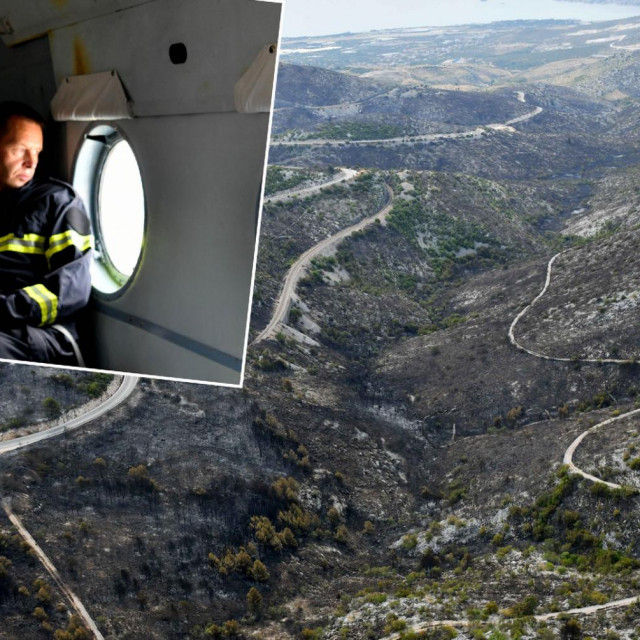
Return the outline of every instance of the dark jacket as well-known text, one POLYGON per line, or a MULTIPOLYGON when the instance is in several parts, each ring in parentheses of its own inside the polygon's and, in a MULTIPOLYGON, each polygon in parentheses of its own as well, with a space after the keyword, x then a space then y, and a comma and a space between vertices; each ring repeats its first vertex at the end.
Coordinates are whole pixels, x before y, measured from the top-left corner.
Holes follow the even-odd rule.
POLYGON ((0 330, 25 325, 44 327, 57 323, 67 326, 75 335, 74 314, 87 304, 91 290, 90 269, 93 241, 89 220, 82 202, 72 187, 64 182, 52 179, 46 181, 34 179, 22 188, 0 190, 0 330))

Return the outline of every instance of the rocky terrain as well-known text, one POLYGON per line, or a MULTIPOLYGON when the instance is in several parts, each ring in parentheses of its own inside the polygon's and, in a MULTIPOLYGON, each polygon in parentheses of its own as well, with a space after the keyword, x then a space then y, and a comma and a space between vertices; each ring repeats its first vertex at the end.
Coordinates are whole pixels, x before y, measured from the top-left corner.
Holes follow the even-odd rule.
MULTIPOLYGON (((333 69, 282 66, 275 137, 286 134, 300 145, 272 147, 268 195, 330 180, 339 166, 359 169, 352 178, 308 197, 266 202, 258 261, 251 336, 266 326, 288 268, 308 247, 363 218, 373 217, 394 193, 392 211, 314 261, 276 338, 253 344, 243 390, 142 380, 129 401, 90 425, 55 441, 1 456, 0 490, 109 639, 640 638, 639 458, 636 409, 640 380, 636 321, 639 269, 637 104, 630 88, 639 53, 609 47, 634 41, 627 23, 499 25, 406 35, 381 43, 379 34, 346 35, 342 45, 357 48, 347 70, 331 52, 318 52, 314 62, 333 69), (509 127, 437 142, 411 142, 410 137, 431 129, 463 135, 466 131, 543 110, 509 127), (574 454, 574 464, 619 489, 568 472, 565 449, 584 431, 612 417, 621 418, 589 433, 574 454), (353 145, 355 135, 397 129, 409 139, 396 145, 353 145), (443 89, 444 68, 462 68, 472 91, 443 89), (589 77, 569 82, 567 69, 594 55, 589 77), (337 135, 335 147, 306 143, 337 135), (587 39, 624 35, 626 40, 588 43, 587 39), (545 292, 548 261, 559 252, 545 292)), ((70 612, 69 604, 4 516, 0 523, 0 638, 90 638, 70 612)), ((61 407, 84 402, 94 375, 3 365, 8 414, 38 421, 52 396, 61 407)))
POLYGON ((46 422, 85 403, 92 398, 97 398, 103 393, 112 377, 108 374, 78 373, 72 375, 64 371, 46 367, 26 367, 15 365, 3 364, 0 373, 3 382, 0 388, 0 399, 3 409, 3 417, 0 426, 0 440, 9 437, 19 429, 46 422))

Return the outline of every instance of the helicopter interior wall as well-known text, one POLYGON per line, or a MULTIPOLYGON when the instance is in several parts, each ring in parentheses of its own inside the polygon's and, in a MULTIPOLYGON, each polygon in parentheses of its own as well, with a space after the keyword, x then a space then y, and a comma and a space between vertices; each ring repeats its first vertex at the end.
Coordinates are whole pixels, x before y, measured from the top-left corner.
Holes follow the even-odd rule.
POLYGON ((50 99, 55 94, 56 86, 47 37, 43 37, 12 48, 0 44, 0 100, 19 99, 29 104, 44 114, 48 113, 50 99))
POLYGON ((133 114, 137 117, 235 111, 234 86, 264 46, 278 41, 281 8, 279 4, 259 2, 252 0, 156 0, 146 4, 55 30, 50 35, 51 50, 57 82, 61 82, 64 77, 116 69, 132 99, 133 114), (172 46, 182 46, 186 56, 184 61, 173 61, 170 52, 172 46))
MULTIPOLYGON (((45 117, 49 112, 49 103, 56 90, 56 86, 48 40, 46 36, 9 48, 0 41, 0 101, 15 100, 27 103, 45 117)), ((40 157, 39 174, 60 175, 65 170, 64 157, 60 152, 63 141, 59 127, 49 125, 45 132, 45 147, 40 157)))
MULTIPOLYGON (((92 356, 87 366, 103 369, 236 385, 241 383, 243 353, 248 319, 259 199, 266 155, 269 114, 240 114, 235 111, 233 88, 264 46, 278 41, 281 4, 248 0, 157 0, 73 24, 70 15, 64 25, 42 37, 9 48, 0 44, 0 99, 24 100, 46 114, 62 77, 116 69, 132 102, 134 118, 112 123, 130 144, 140 166, 146 201, 146 227, 144 247, 138 269, 123 294, 112 300, 98 299, 89 314, 89 338, 82 350, 92 356), (185 43, 188 59, 181 65, 170 59, 169 48, 175 42, 185 43)), ((89 125, 85 122, 69 122, 48 127, 56 142, 47 148, 56 158, 54 175, 71 182, 76 154, 89 125)))
MULTIPOLYGON (((108 317, 97 315, 87 328, 100 334, 100 341, 96 343, 101 347, 101 357, 108 361, 111 357, 104 351, 113 350, 112 357, 120 362, 124 356, 130 362, 130 366, 119 367, 113 370, 122 371, 144 375, 155 371, 161 377, 175 378, 187 381, 204 382, 213 380, 218 384, 237 386, 241 376, 235 367, 229 367, 208 357, 204 357, 192 352, 188 353, 180 346, 130 324, 110 322, 108 317), (167 370, 167 363, 172 363, 170 369, 171 373, 163 375, 167 370), (131 358, 125 355, 131 351, 131 358)), ((98 367, 105 370, 112 370, 107 367, 98 367)), ((90 368, 92 363, 88 362, 90 368)))
POLYGON ((3 24, 10 24, 10 29, 4 31, 2 37, 6 44, 10 46, 41 36, 51 30, 99 16, 149 2, 149 0, 101 0, 97 2, 87 2, 87 0, 31 0, 27 2, 15 0, 0 0, 0 14, 3 24))
MULTIPOLYGON (((235 111, 233 87, 265 45, 278 40, 281 6, 247 0, 189 0, 190 11, 184 11, 184 0, 161 0, 58 30, 50 36, 54 67, 58 80, 82 67, 84 71, 116 69, 133 101, 134 118, 113 123, 131 145, 139 165, 145 192, 147 218, 143 253, 133 280, 120 297, 100 303, 92 317, 95 363, 98 368, 234 384, 240 384, 256 238, 257 213, 265 161, 269 114, 240 114, 235 111), (183 42, 188 52, 187 63, 174 65, 168 53, 171 43, 183 42), (127 47, 112 47, 115 37, 127 43, 127 47)), ((74 155, 86 131, 86 123, 67 123, 68 173, 72 176, 74 155)))
MULTIPOLYGON (((243 353, 253 262, 257 213, 266 146, 268 114, 241 115, 236 113, 222 113, 123 120, 117 125, 136 153, 145 189, 147 217, 146 236, 142 257, 133 281, 121 296, 108 302, 112 313, 97 312, 92 319, 95 342, 96 366, 107 369, 193 379, 196 366, 199 379, 238 384, 240 377, 239 363, 243 353), (207 359, 190 349, 162 350, 151 332, 141 332, 136 325, 140 320, 154 323, 167 330, 218 350, 238 361, 230 368, 214 357, 207 359), (127 323, 124 316, 132 316, 135 320, 127 323), (121 312, 119 317, 113 317, 113 310, 121 312), (218 378, 222 370, 225 380, 218 378)), ((78 147, 87 123, 67 123, 67 138, 70 151, 78 147)))

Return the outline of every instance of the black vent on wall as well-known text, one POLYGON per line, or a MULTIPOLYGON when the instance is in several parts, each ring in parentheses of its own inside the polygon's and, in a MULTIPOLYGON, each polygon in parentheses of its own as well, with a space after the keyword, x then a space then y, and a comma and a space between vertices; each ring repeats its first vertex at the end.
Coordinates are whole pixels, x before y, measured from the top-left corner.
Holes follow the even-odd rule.
POLYGON ((188 55, 186 46, 182 43, 175 43, 169 46, 169 57, 172 63, 177 65, 179 64, 183 64, 186 62, 188 55))

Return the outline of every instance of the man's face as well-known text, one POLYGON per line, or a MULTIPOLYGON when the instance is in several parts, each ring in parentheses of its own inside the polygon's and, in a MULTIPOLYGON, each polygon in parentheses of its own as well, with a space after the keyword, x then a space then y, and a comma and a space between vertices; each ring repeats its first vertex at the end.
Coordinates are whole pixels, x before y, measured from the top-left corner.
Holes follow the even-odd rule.
POLYGON ((38 163, 38 158, 43 146, 43 135, 41 126, 36 122, 21 116, 11 116, 8 121, 6 130, 0 138, 0 190, 8 188, 20 188, 32 179, 38 163))

